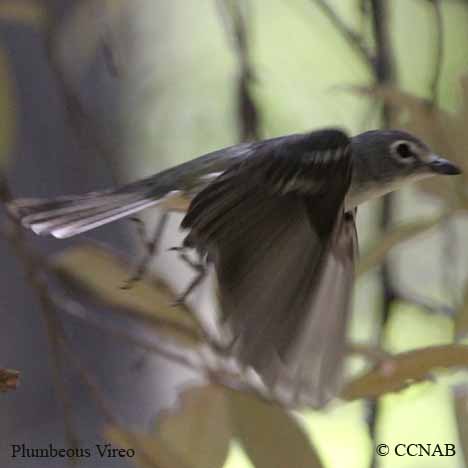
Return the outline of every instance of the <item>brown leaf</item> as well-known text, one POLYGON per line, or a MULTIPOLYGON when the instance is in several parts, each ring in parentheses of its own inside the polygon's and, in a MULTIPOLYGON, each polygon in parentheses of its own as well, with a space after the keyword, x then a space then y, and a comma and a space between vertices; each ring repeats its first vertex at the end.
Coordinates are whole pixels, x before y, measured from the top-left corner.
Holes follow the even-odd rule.
POLYGON ((97 244, 86 243, 69 248, 62 252, 54 258, 52 265, 56 272, 60 275, 72 286, 83 291, 95 300, 114 307, 125 309, 134 315, 151 323, 158 327, 158 331, 169 334, 185 341, 196 341, 199 335, 199 331, 190 310, 183 305, 173 306, 177 296, 161 279, 157 279, 145 277, 138 281, 129 289, 120 288, 131 275, 131 268, 129 262, 122 256, 109 249, 97 244))
MULTIPOLYGON (((149 457, 155 461, 155 465, 161 468, 221 468, 224 464, 227 457, 232 434, 230 426, 226 395, 222 388, 211 386, 191 388, 181 394, 177 408, 161 413, 158 420, 158 427, 155 433, 151 435, 134 435, 139 442, 143 444, 149 457)), ((108 433, 110 439, 121 445, 130 448, 129 441, 124 439, 122 431, 112 428, 108 433)), ((143 466, 149 466, 147 461, 141 460, 143 466)), ((134 447, 136 452, 138 457, 138 449, 134 447)))
POLYGON ((387 393, 404 389, 408 384, 428 379, 430 371, 435 369, 461 366, 468 367, 468 346, 451 344, 429 347, 415 350, 395 355, 383 360, 377 367, 347 384, 342 394, 342 398, 349 400, 361 398, 377 397, 387 393))
POLYGON ((191 468, 191 465, 187 465, 181 460, 168 448, 161 444, 156 443, 153 435, 131 433, 117 427, 112 427, 107 429, 105 434, 108 439, 115 444, 128 450, 134 451, 134 459, 138 467, 149 468, 191 468))
POLYGON ((381 263, 390 250, 396 246, 417 236, 433 228, 445 217, 441 215, 431 218, 418 220, 399 225, 392 228, 381 238, 361 255, 356 271, 357 275, 363 274, 381 263))
POLYGON ((263 401, 244 393, 232 391, 228 391, 230 411, 234 434, 241 444, 256 468, 299 468, 306 467, 311 468, 322 467, 320 460, 307 436, 291 413, 280 407, 263 401))
POLYGON ((0 368, 0 392, 5 392, 16 389, 19 382, 19 377, 20 373, 18 371, 10 369, 4 369, 0 368))

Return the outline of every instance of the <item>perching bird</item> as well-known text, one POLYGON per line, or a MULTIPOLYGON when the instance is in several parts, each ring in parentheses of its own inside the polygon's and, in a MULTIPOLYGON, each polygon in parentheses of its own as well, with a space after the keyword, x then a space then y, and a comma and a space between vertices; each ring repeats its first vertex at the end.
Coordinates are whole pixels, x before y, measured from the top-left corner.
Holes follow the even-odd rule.
POLYGON ((352 288, 357 247, 355 224, 356 208, 359 204, 397 189, 405 184, 438 174, 455 175, 461 172, 454 164, 432 153, 424 143, 409 133, 397 130, 369 131, 350 138, 339 129, 327 129, 310 133, 292 135, 251 143, 245 143, 216 151, 134 183, 110 190, 49 200, 18 199, 9 206, 24 225, 38 234, 51 234, 59 238, 73 236, 157 204, 175 190, 194 196, 181 225, 188 233, 183 245, 195 248, 215 267, 222 315, 233 336, 232 352, 241 364, 253 368, 271 388, 284 383, 299 400, 302 394, 319 406, 335 395, 339 387, 345 344, 345 336, 352 288))

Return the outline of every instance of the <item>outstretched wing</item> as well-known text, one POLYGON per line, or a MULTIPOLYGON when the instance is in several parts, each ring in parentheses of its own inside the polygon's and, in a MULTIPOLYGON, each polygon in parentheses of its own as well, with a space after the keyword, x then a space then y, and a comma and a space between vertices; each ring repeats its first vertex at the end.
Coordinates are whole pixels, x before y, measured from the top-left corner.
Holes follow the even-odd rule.
POLYGON ((350 183, 351 163, 348 137, 336 129, 302 135, 296 135, 274 142, 260 143, 250 157, 226 171, 194 198, 181 227, 191 229, 185 243, 206 252, 214 263, 218 279, 220 302, 223 314, 233 333, 235 341, 233 350, 241 362, 254 368, 269 383, 290 381, 295 392, 307 391, 320 404, 333 394, 340 373, 353 272, 356 239, 353 214, 344 214, 344 199, 350 183))

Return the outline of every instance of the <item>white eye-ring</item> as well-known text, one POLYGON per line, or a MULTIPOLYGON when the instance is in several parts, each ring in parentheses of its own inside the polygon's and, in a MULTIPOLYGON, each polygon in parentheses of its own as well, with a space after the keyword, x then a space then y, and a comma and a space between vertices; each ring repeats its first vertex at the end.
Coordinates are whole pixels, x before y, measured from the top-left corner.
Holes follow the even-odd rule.
POLYGON ((412 160, 416 157, 416 153, 414 149, 414 145, 412 143, 405 140, 400 140, 393 143, 391 148, 392 154, 400 160, 408 161, 408 162, 412 160))

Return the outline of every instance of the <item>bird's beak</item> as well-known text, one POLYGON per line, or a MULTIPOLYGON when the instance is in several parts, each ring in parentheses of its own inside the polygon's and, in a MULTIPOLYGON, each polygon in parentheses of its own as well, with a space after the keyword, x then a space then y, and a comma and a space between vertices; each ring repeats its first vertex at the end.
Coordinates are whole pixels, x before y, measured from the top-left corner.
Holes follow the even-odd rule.
POLYGON ((444 175, 457 175, 462 173, 461 169, 451 162, 438 156, 439 155, 433 155, 430 162, 428 164, 429 167, 434 173, 444 175))

